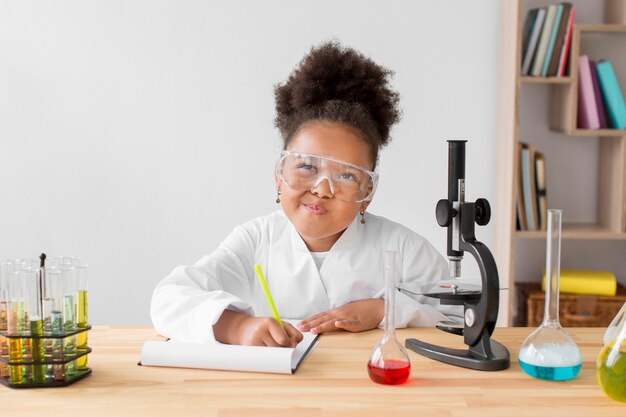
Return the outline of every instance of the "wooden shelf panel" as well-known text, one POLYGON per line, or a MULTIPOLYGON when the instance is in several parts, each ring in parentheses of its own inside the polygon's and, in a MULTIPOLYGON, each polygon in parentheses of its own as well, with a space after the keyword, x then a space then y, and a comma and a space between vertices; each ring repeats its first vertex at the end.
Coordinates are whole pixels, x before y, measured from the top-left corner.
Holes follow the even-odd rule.
POLYGON ((523 76, 519 78, 522 83, 533 84, 571 84, 573 81, 572 77, 567 76, 559 77, 547 77, 527 76, 523 76))
POLYGON ((596 129, 592 130, 586 129, 579 129, 577 128, 573 130, 554 129, 552 130, 564 133, 572 136, 583 137, 626 137, 626 129, 596 129))
MULTIPOLYGON (((613 231, 596 224, 563 224, 561 235, 562 239, 581 240, 626 240, 626 233, 613 231)), ((515 238, 528 239, 546 239, 546 231, 515 231, 515 238)))
POLYGON ((615 33, 626 32, 626 25, 618 24, 574 24, 574 30, 578 30, 582 32, 587 32, 610 33, 615 33))

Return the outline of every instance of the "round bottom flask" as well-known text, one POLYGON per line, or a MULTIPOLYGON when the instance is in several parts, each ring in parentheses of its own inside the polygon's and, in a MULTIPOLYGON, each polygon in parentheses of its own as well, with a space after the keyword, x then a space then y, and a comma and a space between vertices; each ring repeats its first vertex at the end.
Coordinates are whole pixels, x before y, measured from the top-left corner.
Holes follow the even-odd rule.
POLYGON ((574 341, 560 325, 558 313, 560 265, 560 254, 561 210, 548 210, 547 250, 546 263, 546 287, 545 310, 543 324, 529 335, 520 347, 519 356, 519 364, 523 371, 533 377, 542 379, 559 381, 575 378, 581 369, 582 359, 579 348, 574 341))
POLYGON ((373 381, 377 383, 391 385, 396 385, 404 383, 408 380, 411 368, 410 360, 405 349, 397 340, 395 334, 395 295, 396 255, 395 251, 386 251, 385 258, 385 304, 384 327, 384 334, 381 340, 373 350, 367 365, 369 377, 373 381))
POLYGON ((597 358, 597 379, 604 392, 611 398, 618 401, 626 402, 626 319, 624 316, 626 309, 626 303, 622 308, 609 328, 611 331, 608 336, 608 340, 597 358))

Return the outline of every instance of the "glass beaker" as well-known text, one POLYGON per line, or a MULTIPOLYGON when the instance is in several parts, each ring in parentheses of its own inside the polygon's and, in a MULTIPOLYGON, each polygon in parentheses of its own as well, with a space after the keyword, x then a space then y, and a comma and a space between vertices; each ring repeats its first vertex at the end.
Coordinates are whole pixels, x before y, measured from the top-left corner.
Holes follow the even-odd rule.
POLYGON ((384 270, 385 286, 384 313, 384 333, 382 339, 373 350, 367 365, 370 379, 377 383, 391 385, 397 385, 406 382, 410 374, 410 360, 404 347, 397 341, 395 333, 395 294, 397 269, 396 258, 396 252, 388 249, 385 254, 384 270))
POLYGON ((597 379, 604 392, 611 398, 618 401, 626 402, 626 321, 623 316, 626 305, 620 311, 613 322, 617 321, 615 331, 611 333, 609 341, 604 346, 597 359, 597 379))
POLYGON ((544 320, 540 326, 528 336, 520 347, 519 356, 519 364, 525 373, 536 378, 551 380, 567 380, 576 377, 580 370, 582 363, 581 355, 578 347, 574 341, 560 325, 558 305, 559 297, 561 223, 562 211, 551 209, 548 213, 547 246, 546 251, 546 288, 544 320))

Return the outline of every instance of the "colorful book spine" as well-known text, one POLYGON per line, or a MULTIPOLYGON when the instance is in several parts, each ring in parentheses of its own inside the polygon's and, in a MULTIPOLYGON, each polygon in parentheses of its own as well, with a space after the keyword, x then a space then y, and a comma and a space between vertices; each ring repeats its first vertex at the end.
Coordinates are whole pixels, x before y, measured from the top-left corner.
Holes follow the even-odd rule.
POLYGON ((584 129, 596 129, 600 128, 597 106, 595 102, 595 94, 593 88, 593 84, 588 56, 583 55, 579 57, 579 78, 578 101, 578 112, 577 117, 578 127, 584 129))
POLYGON ((598 74, 598 79, 606 107, 610 127, 616 129, 626 129, 626 105, 614 71, 610 61, 606 60, 598 63, 596 67, 598 74))
POLYGON ((569 17, 566 33, 565 39, 561 53, 558 66, 557 76, 564 76, 567 65, 567 60, 571 44, 571 39, 573 30, 573 26, 575 18, 576 13, 574 8, 572 8, 569 17))
POLYGON ((535 19, 533 25, 532 31, 528 42, 528 46, 525 51, 522 62, 522 75, 529 75, 534 56, 536 51, 540 35, 542 31, 546 13, 546 8, 541 8, 537 10, 537 14, 535 19))
POLYGON ((522 174, 522 183, 524 207, 528 230, 538 230, 537 217, 537 211, 534 173, 534 160, 534 146, 530 144, 523 144, 521 152, 522 174))
POLYGON ((596 104, 599 121, 599 128, 603 129, 608 127, 606 115, 606 112, 598 79, 596 62, 590 60, 590 67, 596 104))
POLYGON ((545 22, 543 26, 539 42, 532 66, 531 75, 536 76, 540 76, 547 49, 556 12, 556 5, 552 5, 548 7, 546 15, 545 22))
POLYGON ((566 2, 561 4, 563 5, 562 15, 559 24, 553 52, 551 55, 547 76, 558 76, 558 66, 564 45, 565 40, 572 7, 571 3, 566 2))
POLYGON ((540 230, 547 230, 547 202, 546 179, 545 157, 543 153, 536 151, 535 154, 535 167, 536 187, 538 214, 538 224, 540 230))
POLYGON ((555 15, 550 34, 547 47, 540 74, 544 77, 548 75, 548 71, 554 50, 556 40, 560 24, 563 11, 563 5, 560 4, 556 5, 556 10, 555 15))
MULTIPOLYGON (((615 296, 617 289, 617 282, 616 277, 612 272, 606 271, 560 269, 560 280, 559 285, 561 293, 565 293, 586 295, 615 296)), ((542 290, 545 291, 546 281, 545 272, 544 270, 542 282, 542 290)))

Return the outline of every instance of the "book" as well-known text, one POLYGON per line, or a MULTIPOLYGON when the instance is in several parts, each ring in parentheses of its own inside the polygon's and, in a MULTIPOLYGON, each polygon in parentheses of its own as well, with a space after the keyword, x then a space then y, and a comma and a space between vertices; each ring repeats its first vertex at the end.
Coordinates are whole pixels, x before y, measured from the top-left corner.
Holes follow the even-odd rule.
MULTIPOLYGON (((615 296, 617 289, 617 282, 616 277, 612 272, 606 271, 587 270, 561 269, 559 282, 560 292, 565 293, 587 295, 615 296)), ((546 278, 544 270, 542 282, 542 290, 545 291, 546 285, 546 278)))
POLYGON ((571 11, 572 11, 572 4, 567 2, 562 3, 562 13, 557 30, 556 37, 546 76, 557 76, 558 66, 563 47, 563 44, 565 40, 571 11))
POLYGON ((533 27, 536 19, 539 8, 535 8, 530 10, 527 14, 525 23, 523 28, 522 41, 522 60, 526 54, 527 49, 528 51, 529 42, 533 31, 533 27))
POLYGON ((295 373, 299 366, 316 345, 319 336, 305 331, 303 340, 294 348, 233 345, 223 344, 218 342, 198 343, 189 343, 172 340, 164 341, 149 340, 144 343, 141 353, 140 365, 147 366, 194 368, 256 372, 291 374, 295 373))
POLYGON ((540 230, 547 230, 547 203, 546 184, 546 180, 545 157, 543 153, 536 151, 535 156, 536 189, 538 213, 538 226, 540 230))
POLYGON ((578 105, 577 124, 579 128, 588 129, 598 129, 600 125, 595 98, 595 94, 593 90, 593 84, 588 56, 582 54, 579 58, 579 80, 578 105))
POLYGON ((606 110, 608 117, 609 127, 616 129, 626 129, 626 105, 614 71, 610 60, 604 60, 597 63, 596 67, 598 74, 598 79, 603 98, 606 106, 606 110))
POLYGON ((517 214, 517 220, 519 224, 519 230, 528 230, 528 226, 527 224, 524 205, 523 190, 521 153, 522 145, 521 143, 517 143, 516 158, 518 163, 517 182, 516 186, 517 190, 516 208, 517 214))
POLYGON ((544 24, 542 30, 530 73, 530 75, 536 76, 540 76, 549 42, 556 12, 556 5, 550 5, 547 10, 544 24))
POLYGON ((524 208, 527 224, 527 230, 538 230, 537 215, 538 217, 537 211, 535 181, 534 156, 535 150, 532 144, 523 143, 521 151, 522 173, 522 184, 523 192, 524 208))
POLYGON ((595 61, 590 61, 590 67, 596 104, 599 121, 599 128, 606 128, 608 127, 605 108, 599 83, 597 72, 597 67, 595 61))
POLYGON ((563 5, 559 4, 556 6, 556 10, 554 19, 551 30, 546 52, 545 58, 543 62, 540 75, 544 77, 548 75, 548 71, 554 50, 554 48, 563 10, 563 5))
POLYGON ((567 26, 565 38, 559 61, 557 72, 557 76, 563 76, 567 67, 568 60, 567 60, 571 44, 571 40, 576 12, 574 8, 571 9, 567 26))
POLYGON ((522 75, 529 75, 531 66, 536 49, 543 26, 545 18, 546 12, 546 8, 541 8, 537 10, 537 14, 533 24, 532 32, 531 32, 527 47, 523 56, 522 65, 522 75))

